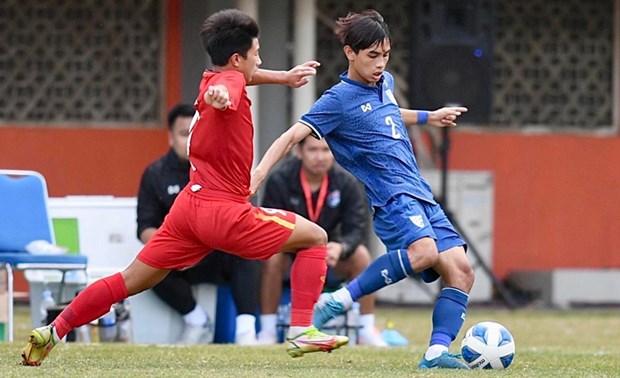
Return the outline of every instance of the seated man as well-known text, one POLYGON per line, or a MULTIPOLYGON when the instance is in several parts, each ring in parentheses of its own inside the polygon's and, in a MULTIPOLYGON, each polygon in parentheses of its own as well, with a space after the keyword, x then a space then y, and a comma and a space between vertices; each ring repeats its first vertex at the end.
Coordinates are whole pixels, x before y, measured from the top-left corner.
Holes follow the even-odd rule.
MULTIPOLYGON (((293 157, 285 162, 266 181, 262 206, 293 211, 309 219, 324 228, 328 234, 328 251, 326 261, 328 268, 328 281, 325 285, 333 284, 332 276, 337 278, 336 284, 353 279, 369 265, 371 261, 369 250, 362 244, 367 229, 369 216, 368 207, 359 183, 355 178, 338 166, 334 165, 334 159, 326 142, 309 136, 297 146, 297 157, 293 157)), ((282 292, 283 279, 288 275, 292 259, 289 255, 281 254, 273 256, 264 263, 261 282, 261 330, 259 337, 259 344, 273 344, 277 342, 276 329, 276 314, 282 292)), ((359 343, 368 345, 387 346, 375 329, 375 296, 371 295, 360 299, 361 324, 359 343)))
MULTIPOLYGON (((195 266, 181 271, 173 271, 162 281, 152 289, 161 299, 181 314, 185 323, 184 329, 179 342, 186 344, 197 344, 204 340, 210 324, 206 311, 196 302, 191 289, 192 284, 202 283, 229 284, 237 310, 235 343, 242 345, 256 344, 255 315, 259 300, 258 291, 246 289, 259 286, 260 274, 260 262, 241 258, 227 253, 217 251, 208 255, 195 266)), ((168 153, 147 167, 142 176, 138 198, 137 216, 138 226, 138 238, 145 244, 162 223, 178 194, 189 181, 190 164, 187 158, 187 142, 190 124, 195 112, 194 106, 187 104, 179 104, 171 109, 168 115, 169 140, 170 148, 168 153)))

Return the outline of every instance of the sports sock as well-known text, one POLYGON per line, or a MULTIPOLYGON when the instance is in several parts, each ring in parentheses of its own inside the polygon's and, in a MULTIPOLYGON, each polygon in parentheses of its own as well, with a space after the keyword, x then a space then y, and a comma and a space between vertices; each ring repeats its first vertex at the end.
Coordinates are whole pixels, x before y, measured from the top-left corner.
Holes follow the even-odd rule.
POLYGON ((344 308, 347 309, 352 305, 353 301, 351 297, 351 294, 347 287, 344 287, 332 293, 333 299, 344 304, 344 308))
POLYGON ((298 251, 291 269, 291 319, 290 323, 291 327, 306 327, 311 325, 314 306, 322 290, 324 285, 327 268, 325 260, 327 251, 326 246, 321 246, 298 251))
POLYGON ((311 326, 291 326, 288 331, 287 334, 287 339, 291 339, 295 338, 300 335, 307 330, 311 328, 311 326))
POLYGON ((375 315, 374 313, 372 314, 362 314, 360 317, 360 327, 361 325, 360 333, 370 333, 374 332, 375 328, 375 315))
POLYGON ((183 319, 186 324, 193 326, 204 326, 207 322, 208 316, 204 309, 198 304, 196 304, 195 308, 187 314, 183 315, 183 319))
POLYGON ((459 289, 452 287, 447 287, 442 289, 440 294, 435 303, 432 318, 433 329, 431 335, 430 346, 437 345, 442 345, 448 348, 450 344, 456 337, 461 328, 465 318, 468 299, 468 294, 459 289))
POLYGON ((247 332, 251 332, 251 333, 255 332, 256 317, 254 315, 246 314, 241 314, 236 317, 236 334, 242 334, 247 332))
POLYGON ((58 316, 52 323, 56 330, 58 336, 61 340, 72 329, 88 323, 100 317, 109 312, 112 305, 117 302, 128 297, 126 286, 121 273, 118 273, 101 279, 90 285, 77 296, 58 316))
POLYGON ((261 328, 261 332, 263 332, 266 334, 276 334, 277 330, 277 315, 275 314, 261 314, 260 317, 261 328))
POLYGON ((429 361, 434 359, 438 357, 444 352, 448 351, 448 347, 444 346, 445 345, 440 345, 436 344, 438 345, 433 345, 428 348, 424 355, 424 358, 429 361))
POLYGON ((353 301, 356 301, 363 296, 370 294, 386 286, 397 282, 403 279, 413 272, 406 250, 399 249, 395 251, 390 251, 376 259, 357 277, 346 286, 351 295, 353 301))

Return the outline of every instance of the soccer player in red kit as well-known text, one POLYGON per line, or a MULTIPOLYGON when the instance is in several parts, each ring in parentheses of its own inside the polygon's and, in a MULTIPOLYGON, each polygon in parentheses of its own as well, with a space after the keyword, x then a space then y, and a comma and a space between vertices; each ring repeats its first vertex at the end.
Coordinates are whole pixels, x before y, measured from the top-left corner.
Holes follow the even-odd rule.
POLYGON ((259 55, 258 26, 252 18, 237 10, 229 9, 212 14, 203 24, 200 36, 215 68, 204 72, 195 106, 197 111, 190 129, 188 152, 191 165, 190 182, 178 196, 164 222, 131 264, 123 271, 96 281, 79 294, 51 324, 32 331, 22 355, 25 365, 39 365, 55 345, 72 329, 86 324, 108 312, 112 304, 152 287, 164 278, 171 269, 182 269, 193 265, 215 249, 254 259, 266 259, 278 252, 296 252, 297 256, 291 272, 292 299, 291 322, 287 339, 287 351, 293 358, 312 352, 333 350, 347 343, 348 337, 322 334, 312 324, 313 308, 323 287, 326 270, 325 264, 327 236, 323 229, 302 217, 287 211, 254 207, 249 201, 250 172, 253 158, 253 126, 246 84, 286 83, 292 86, 303 85, 318 63, 308 62, 289 71, 257 70, 261 62, 259 55))

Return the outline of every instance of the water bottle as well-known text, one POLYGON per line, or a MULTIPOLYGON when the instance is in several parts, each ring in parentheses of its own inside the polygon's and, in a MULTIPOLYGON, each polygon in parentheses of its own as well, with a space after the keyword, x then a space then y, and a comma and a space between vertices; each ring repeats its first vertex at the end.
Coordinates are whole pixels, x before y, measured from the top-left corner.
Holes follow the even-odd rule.
POLYGON ((116 321, 116 313, 113 307, 111 307, 109 312, 99 319, 99 338, 100 342, 112 342, 115 340, 117 332, 116 321))
POLYGON ((42 294, 42 300, 40 304, 40 316, 42 326, 47 324, 48 310, 48 309, 52 307, 56 304, 54 299, 50 290, 44 290, 42 294))
POLYGON ((353 302, 350 309, 347 313, 347 328, 349 339, 349 345, 356 345, 359 331, 360 327, 360 306, 359 302, 353 302))

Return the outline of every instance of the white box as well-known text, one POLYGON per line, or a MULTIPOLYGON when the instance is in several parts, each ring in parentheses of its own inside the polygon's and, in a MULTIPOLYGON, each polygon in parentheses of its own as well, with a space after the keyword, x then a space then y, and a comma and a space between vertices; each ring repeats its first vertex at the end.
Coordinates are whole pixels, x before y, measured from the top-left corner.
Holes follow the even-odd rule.
POLYGON ((537 296, 545 305, 565 309, 569 308, 574 305, 616 305, 620 304, 620 269, 554 269, 546 271, 523 271, 513 272, 509 279, 512 284, 524 290, 530 291, 537 296))
MULTIPOLYGON (((132 329, 132 340, 134 343, 149 344, 175 344, 179 339, 183 330, 184 322, 180 314, 174 310, 160 299, 154 292, 148 290, 129 298, 129 303, 131 315, 132 329)), ((216 316, 217 290, 217 285, 206 284, 193 285, 194 295, 199 305, 203 307, 212 321, 215 322, 216 316)), ((204 340, 210 342, 213 340, 204 340)))

